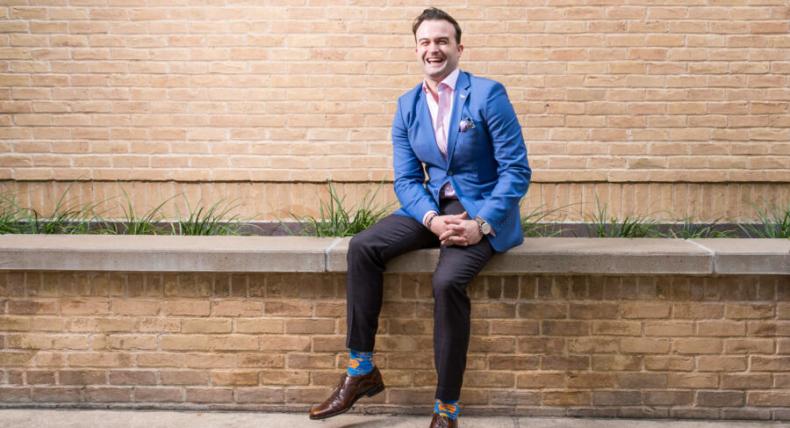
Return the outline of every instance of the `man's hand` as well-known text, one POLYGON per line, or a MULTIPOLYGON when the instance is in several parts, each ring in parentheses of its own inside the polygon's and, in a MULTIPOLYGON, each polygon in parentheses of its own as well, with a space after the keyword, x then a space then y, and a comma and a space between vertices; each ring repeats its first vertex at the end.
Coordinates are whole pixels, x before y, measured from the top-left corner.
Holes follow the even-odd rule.
POLYGON ((466 218, 466 213, 454 215, 438 215, 434 216, 430 223, 430 228, 431 232, 441 239, 441 236, 447 232, 450 225, 456 223, 451 223, 458 219, 462 218, 466 218))
POLYGON ((482 238, 479 225, 475 220, 469 220, 466 211, 461 214, 449 217, 445 222, 445 231, 440 235, 438 235, 442 245, 449 246, 449 245, 468 246, 477 244, 482 238))

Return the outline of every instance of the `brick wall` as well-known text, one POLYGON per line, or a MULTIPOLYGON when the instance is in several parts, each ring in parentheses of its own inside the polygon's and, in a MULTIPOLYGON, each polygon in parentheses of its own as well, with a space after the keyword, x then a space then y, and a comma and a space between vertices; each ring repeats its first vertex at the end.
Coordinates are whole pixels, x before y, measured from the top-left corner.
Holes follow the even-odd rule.
MULTIPOLYGON (((260 6, 245 2, 206 3, 83 0, 68 3, 17 0, 0 5, 0 181, 143 181, 275 183, 338 181, 365 183, 391 179, 389 129, 396 97, 421 79, 413 54, 410 21, 423 7, 300 0, 260 6)), ((790 182, 790 8, 785 0, 671 1, 588 2, 536 0, 516 3, 474 0, 446 9, 461 21, 465 34, 464 69, 505 82, 522 125, 535 171, 534 182, 565 185, 570 182, 773 183, 779 188, 790 182)), ((715 188, 705 185, 705 194, 715 194, 715 188)))
MULTIPOLYGON (((142 214, 170 199, 162 208, 163 218, 185 217, 190 210, 184 201, 189 200, 193 210, 196 205, 209 206, 219 201, 236 207, 231 211, 246 220, 294 220, 291 214, 319 216, 319 201, 329 202, 328 186, 324 183, 285 183, 215 182, 193 183, 159 182, 38 182, 9 181, 0 183, 0 191, 17 195, 19 205, 35 208, 44 216, 52 214, 62 194, 65 205, 78 207, 93 204, 102 217, 125 218, 123 210, 127 202, 126 191, 136 213, 142 214)), ((548 212, 545 220, 570 221, 589 221, 598 204, 606 207, 610 215, 621 217, 639 215, 665 221, 677 221, 689 218, 707 221, 754 221, 757 217, 757 210, 774 207, 787 207, 790 202, 790 185, 782 183, 555 183, 533 182, 522 204, 522 212, 526 214, 534 210, 548 212)), ((398 204, 390 183, 333 183, 350 208, 376 191, 375 204, 380 207, 389 206, 394 210, 398 204)))
MULTIPOLYGON (((0 287, 0 402, 7 405, 151 406, 305 410, 309 404, 323 400, 344 366, 345 294, 344 275, 292 274, 166 274, 1 272, 0 287)), ((790 419, 790 297, 786 277, 725 277, 711 278, 676 276, 630 277, 532 276, 481 276, 469 288, 473 303, 472 339, 462 400, 466 413, 715 418, 790 419)), ((386 275, 386 293, 376 357, 388 387, 385 393, 364 402, 369 411, 429 411, 435 383, 432 353, 432 302, 429 275, 386 275)))

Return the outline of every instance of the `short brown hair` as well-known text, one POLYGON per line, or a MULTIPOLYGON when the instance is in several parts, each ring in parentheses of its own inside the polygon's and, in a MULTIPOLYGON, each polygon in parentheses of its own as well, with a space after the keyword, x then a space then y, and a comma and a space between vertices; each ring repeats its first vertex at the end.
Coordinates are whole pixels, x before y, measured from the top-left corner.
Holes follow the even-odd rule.
POLYGON ((416 41, 416 31, 423 21, 430 20, 444 20, 450 22, 455 29, 455 38, 457 43, 460 44, 462 31, 457 21, 447 13, 437 8, 434 7, 426 9, 414 20, 412 30, 416 41))

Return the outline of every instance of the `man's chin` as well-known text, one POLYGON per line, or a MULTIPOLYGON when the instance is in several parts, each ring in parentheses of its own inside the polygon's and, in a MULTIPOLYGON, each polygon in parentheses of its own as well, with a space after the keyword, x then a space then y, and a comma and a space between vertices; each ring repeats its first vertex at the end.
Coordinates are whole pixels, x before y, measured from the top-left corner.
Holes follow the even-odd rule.
POLYGON ((439 69, 424 69, 425 75, 435 81, 439 81, 443 80, 446 76, 450 74, 446 66, 439 69))

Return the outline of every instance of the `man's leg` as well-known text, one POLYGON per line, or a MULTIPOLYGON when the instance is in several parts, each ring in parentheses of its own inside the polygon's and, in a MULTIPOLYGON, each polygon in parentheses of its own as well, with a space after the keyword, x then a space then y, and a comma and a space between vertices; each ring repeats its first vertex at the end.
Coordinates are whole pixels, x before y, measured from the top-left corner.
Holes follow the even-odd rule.
POLYGON ((383 274, 387 261, 410 250, 439 245, 438 238, 417 221, 407 217, 391 215, 354 237, 349 244, 348 257, 347 301, 348 321, 347 346, 352 352, 348 370, 341 375, 340 383, 323 403, 310 407, 310 419, 323 419, 340 414, 350 409, 357 400, 365 396, 374 396, 385 388, 380 372, 372 363, 372 356, 383 295, 383 274))
POLYGON ((347 347, 356 351, 373 352, 378 326, 378 318, 381 310, 383 295, 383 274, 387 262, 397 256, 416 249, 438 246, 439 242, 437 237, 420 223, 409 217, 390 215, 354 237, 350 242, 347 258, 348 265, 347 280, 347 347))
MULTIPOLYGON (((438 383, 435 397, 443 402, 451 402, 459 399, 465 367, 470 334, 470 319, 471 305, 466 289, 468 285, 483 268, 495 253, 485 236, 478 244, 466 247, 455 246, 441 247, 439 261, 433 276, 434 312, 434 342, 435 364, 438 375, 438 383)), ((443 209, 443 214, 456 214, 464 211, 456 200, 443 209)))

